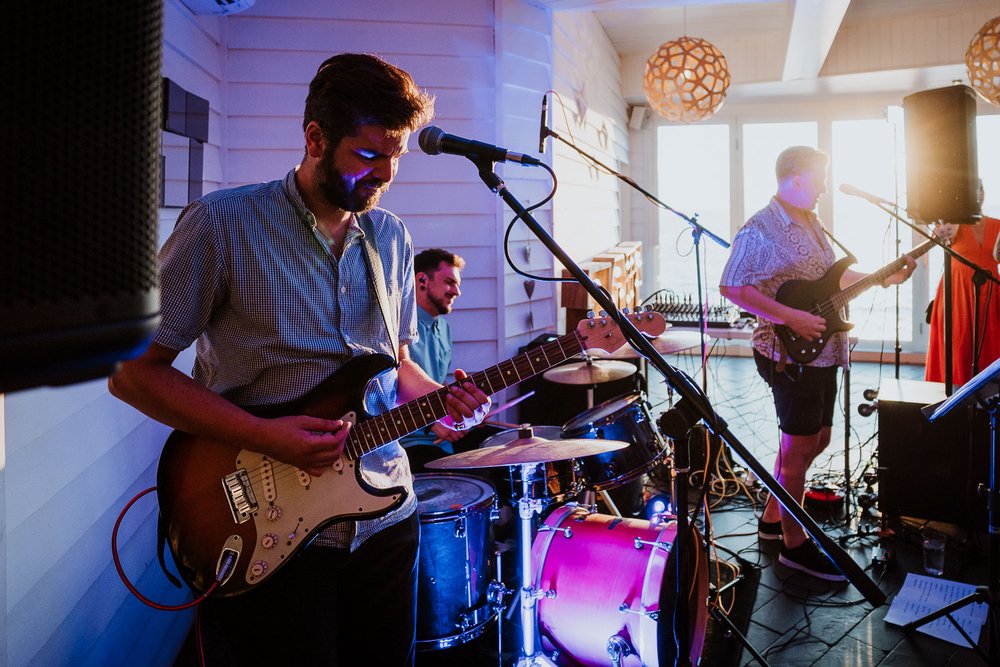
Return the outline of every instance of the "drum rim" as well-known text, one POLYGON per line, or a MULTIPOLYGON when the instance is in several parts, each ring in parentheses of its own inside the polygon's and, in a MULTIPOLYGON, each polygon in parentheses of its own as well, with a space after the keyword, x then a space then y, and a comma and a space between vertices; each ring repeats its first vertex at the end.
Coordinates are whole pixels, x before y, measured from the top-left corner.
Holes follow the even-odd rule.
POLYGON ((416 511, 420 523, 433 523, 450 520, 492 507, 496 501, 496 488, 491 480, 467 473, 447 472, 434 472, 430 473, 419 473, 413 474, 414 495, 417 496, 417 506, 416 511), (421 512, 419 498, 416 491, 416 485, 418 478, 424 479, 433 478, 445 478, 459 478, 482 484, 489 493, 483 496, 473 504, 456 509, 449 509, 426 512, 421 512))
POLYGON ((562 427, 563 438, 571 438, 570 431, 581 431, 584 426, 589 427, 581 432, 592 430, 600 424, 607 423, 608 418, 617 413, 623 408, 632 405, 639 400, 644 400, 644 392, 630 392, 605 401, 579 414, 565 423, 562 427), (591 414, 602 415, 602 410, 614 403, 621 401, 622 406, 603 415, 599 418, 592 418, 583 422, 583 417, 591 414))

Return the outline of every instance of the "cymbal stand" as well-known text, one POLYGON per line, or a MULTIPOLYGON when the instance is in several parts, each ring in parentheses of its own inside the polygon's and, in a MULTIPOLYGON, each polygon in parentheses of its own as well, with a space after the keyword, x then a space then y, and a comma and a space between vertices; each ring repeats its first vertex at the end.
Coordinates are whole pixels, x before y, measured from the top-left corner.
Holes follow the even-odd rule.
POLYGON ((531 498, 531 474, 538 463, 519 464, 522 488, 521 498, 517 501, 519 513, 520 536, 519 543, 521 562, 521 580, 520 603, 522 643, 522 653, 517 663, 517 667, 556 667, 556 663, 542 652, 536 650, 536 601, 542 597, 551 596, 552 592, 535 589, 531 558, 532 534, 532 516, 541 512, 543 506, 541 499, 531 498))

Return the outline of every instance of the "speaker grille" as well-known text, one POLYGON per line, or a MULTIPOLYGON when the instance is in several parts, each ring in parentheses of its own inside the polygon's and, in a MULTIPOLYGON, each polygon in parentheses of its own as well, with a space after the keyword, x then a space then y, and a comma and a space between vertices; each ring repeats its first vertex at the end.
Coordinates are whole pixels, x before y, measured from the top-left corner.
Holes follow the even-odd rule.
POLYGON ((120 2, 21 3, 5 14, 2 45, 5 63, 4 158, 8 163, 2 183, 5 220, 0 230, 0 353, 5 366, 18 361, 9 356, 40 341, 54 344, 48 352, 56 356, 107 352, 112 346, 133 347, 154 327, 158 305, 156 261, 159 189, 160 85, 163 20, 160 0, 120 2))

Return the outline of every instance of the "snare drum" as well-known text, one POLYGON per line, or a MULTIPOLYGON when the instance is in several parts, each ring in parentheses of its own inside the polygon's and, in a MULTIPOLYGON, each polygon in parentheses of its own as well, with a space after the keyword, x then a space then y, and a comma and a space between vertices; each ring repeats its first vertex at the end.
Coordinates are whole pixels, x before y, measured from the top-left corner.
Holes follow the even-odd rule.
POLYGON ((562 427, 562 437, 568 439, 587 438, 625 441, 631 444, 626 448, 579 459, 589 487, 599 491, 616 488, 634 480, 650 470, 663 458, 667 451, 666 443, 655 427, 647 402, 642 394, 634 393, 604 402, 570 420, 562 427))
POLYGON ((487 479, 460 473, 421 473, 414 476, 414 487, 418 500, 420 531, 418 599, 416 642, 418 650, 441 649, 465 643, 480 635, 497 612, 487 599, 494 551, 493 521, 496 503, 494 486, 487 479))
MULTIPOLYGON (((583 480, 579 461, 575 458, 538 464, 530 479, 532 499, 542 500, 545 505, 572 500, 583 488, 583 480)), ((501 501, 513 504, 521 498, 522 487, 520 465, 497 470, 496 479, 501 501)), ((519 429, 508 429, 488 438, 480 445, 484 447, 506 445, 519 437, 519 429)), ((561 439, 561 429, 556 426, 532 426, 533 436, 555 441, 561 439)))
MULTIPOLYGON (((675 603, 675 555, 676 522, 672 521, 655 525, 647 521, 590 513, 571 504, 558 508, 548 516, 533 542, 531 558, 537 589, 544 594, 537 601, 538 625, 543 640, 581 665, 605 666, 609 664, 608 641, 616 635, 626 641, 633 652, 621 662, 627 667, 673 665, 676 652, 672 620, 675 603)), ((687 601, 692 664, 698 664, 703 646, 707 620, 708 579, 706 562, 701 551, 692 545, 689 558, 696 559, 695 582, 687 601)))

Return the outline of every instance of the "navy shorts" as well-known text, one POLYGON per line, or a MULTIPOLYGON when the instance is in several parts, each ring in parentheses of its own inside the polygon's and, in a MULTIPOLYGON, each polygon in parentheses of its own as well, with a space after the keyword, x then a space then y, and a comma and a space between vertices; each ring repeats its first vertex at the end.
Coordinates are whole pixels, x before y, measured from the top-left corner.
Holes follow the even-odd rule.
POLYGON ((832 426, 837 394, 837 366, 815 367, 788 363, 782 373, 777 371, 775 362, 755 351, 754 356, 759 374, 772 389, 780 431, 790 435, 812 435, 818 433, 823 426, 832 426))

